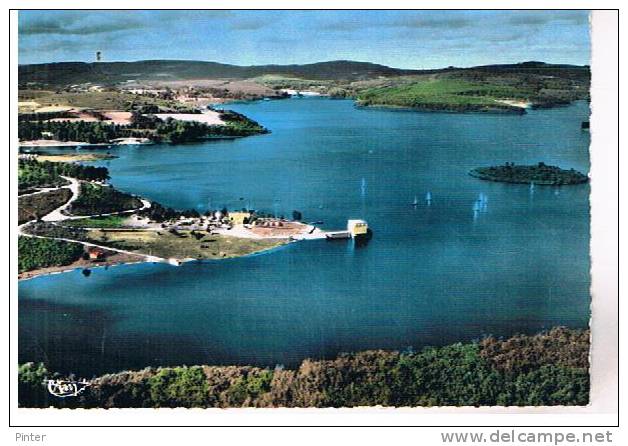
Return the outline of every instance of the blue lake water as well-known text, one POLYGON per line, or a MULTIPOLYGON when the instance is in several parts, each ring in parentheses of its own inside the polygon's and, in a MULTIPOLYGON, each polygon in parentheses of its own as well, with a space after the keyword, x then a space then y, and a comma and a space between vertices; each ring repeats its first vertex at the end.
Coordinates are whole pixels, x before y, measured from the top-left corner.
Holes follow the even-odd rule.
POLYGON ((134 146, 111 149, 120 158, 98 164, 109 167, 114 186, 176 208, 252 208, 289 216, 297 208, 308 221, 324 221, 323 228, 342 228, 348 218, 366 218, 375 235, 365 247, 348 242, 309 241, 292 244, 270 253, 243 258, 172 266, 145 264, 96 269, 86 278, 78 271, 24 281, 19 284, 19 360, 46 362, 52 370, 75 372, 83 376, 151 365, 214 364, 296 365, 305 357, 332 357, 341 352, 369 349, 403 349, 477 339, 488 334, 500 336, 535 332, 557 325, 587 327, 589 316, 589 185, 545 187, 484 182, 466 175, 471 168, 508 162, 552 164, 589 172, 589 134, 579 128, 590 112, 586 101, 550 110, 533 110, 524 116, 426 113, 355 108, 349 100, 297 99, 229 105, 268 127, 273 133, 248 138, 183 145, 134 146))

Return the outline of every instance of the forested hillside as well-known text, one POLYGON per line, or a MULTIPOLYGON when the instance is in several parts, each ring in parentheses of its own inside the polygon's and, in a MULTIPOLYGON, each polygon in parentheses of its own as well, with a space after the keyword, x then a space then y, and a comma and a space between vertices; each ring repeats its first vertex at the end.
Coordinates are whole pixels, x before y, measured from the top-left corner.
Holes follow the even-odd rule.
POLYGON ((92 380, 83 394, 75 399, 57 399, 49 395, 42 383, 46 379, 60 376, 46 369, 45 365, 29 363, 20 366, 19 398, 21 407, 41 407, 51 405, 62 407, 343 407, 370 406, 471 406, 586 405, 589 400, 589 330, 573 330, 560 327, 534 336, 517 336, 504 340, 490 337, 476 343, 459 343, 442 347, 429 347, 417 352, 369 351, 341 355, 331 360, 304 360, 298 368, 293 370, 276 367, 272 369, 244 366, 206 366, 150 368, 101 376, 92 380))

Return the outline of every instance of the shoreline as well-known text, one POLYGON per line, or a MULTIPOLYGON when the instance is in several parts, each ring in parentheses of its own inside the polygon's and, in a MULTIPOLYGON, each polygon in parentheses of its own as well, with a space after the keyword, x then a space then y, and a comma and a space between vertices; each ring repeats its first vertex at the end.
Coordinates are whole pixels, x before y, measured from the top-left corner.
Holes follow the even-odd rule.
POLYGON ((78 270, 89 269, 89 270, 114 267, 119 266, 140 264, 143 263, 149 263, 149 260, 139 260, 137 261, 121 261, 107 264, 103 264, 92 266, 84 266, 86 267, 68 265, 56 267, 50 267, 38 270, 34 270, 21 273, 18 274, 18 283, 21 282, 43 277, 68 273, 78 270))
POLYGON ((454 107, 449 107, 444 104, 442 108, 429 105, 406 106, 389 104, 364 104, 355 99, 354 106, 358 109, 369 110, 367 109, 398 111, 434 113, 457 114, 479 114, 502 115, 523 115, 527 113, 527 108, 513 106, 507 107, 493 107, 489 106, 485 107, 472 107, 457 109, 454 107))
POLYGON ((169 265, 175 267, 181 266, 187 263, 209 263, 258 256, 277 251, 297 242, 297 240, 287 240, 286 242, 272 247, 255 251, 242 255, 222 257, 220 258, 205 258, 201 259, 195 258, 170 258, 163 261, 150 260, 143 255, 138 253, 138 257, 144 257, 144 259, 132 260, 121 260, 96 264, 76 264, 82 261, 80 260, 67 265, 47 267, 18 273, 18 283, 36 278, 68 273, 78 270, 88 269, 89 270, 119 266, 133 265, 149 263, 169 265))
POLYGON ((589 177, 583 174, 583 178, 576 181, 574 180, 567 182, 563 182, 540 180, 519 180, 507 178, 500 178, 480 172, 476 168, 469 171, 467 175, 484 181, 488 181, 498 183, 543 186, 572 186, 586 184, 590 181, 589 177))
MULTIPOLYGON (((571 377, 588 375, 590 364, 590 327, 577 324, 558 325, 538 330, 511 330, 506 337, 497 337, 488 331, 474 337, 467 335, 439 342, 414 342, 410 349, 395 345, 389 347, 367 346, 329 352, 316 355, 300 355, 280 369, 264 361, 248 360, 239 363, 231 358, 224 361, 199 361, 186 365, 173 361, 153 361, 143 366, 123 365, 94 367, 77 372, 75 367, 48 368, 52 365, 36 360, 19 362, 20 374, 39 368, 49 376, 86 376, 86 383, 101 391, 85 394, 76 399, 55 399, 42 401, 35 398, 21 400, 21 407, 53 407, 57 409, 107 409, 141 407, 161 407, 161 397, 153 398, 150 391, 157 385, 162 389, 169 384, 156 384, 155 378, 164 372, 176 372, 176 382, 186 382, 187 376, 196 376, 207 385, 204 399, 191 405, 185 394, 177 403, 177 407, 219 408, 254 407, 397 407, 461 406, 477 407, 475 388, 489 389, 486 397, 495 399, 492 405, 501 407, 564 406, 582 407, 588 403, 590 387, 585 379, 579 387, 579 398, 572 391, 571 377), (446 374, 451 370, 490 370, 491 374, 466 373, 479 380, 469 392, 462 392, 470 400, 455 404, 449 401, 450 394, 446 393, 442 401, 419 399, 413 402, 389 398, 396 391, 404 394, 408 384, 412 387, 415 373, 422 373, 435 397, 448 386, 440 380, 441 373, 434 374, 431 369, 424 372, 426 360, 433 361, 436 354, 438 370, 446 374), (564 392, 558 397, 532 403, 523 395, 507 404, 497 398, 489 383, 498 384, 496 388, 508 390, 504 395, 510 395, 514 385, 524 379, 530 379, 530 371, 550 368, 564 377, 564 392), (233 386, 241 382, 243 375, 254 378, 267 377, 267 383, 262 392, 252 391, 247 399, 235 400, 223 398, 233 386), (396 371, 401 364, 414 370, 406 385, 395 384, 396 371), (339 404, 338 400, 311 400, 310 395, 349 395, 339 404), (385 382, 391 392, 372 394, 371 382, 385 382), (300 383, 313 377, 317 377, 314 388, 303 389, 300 383), (342 379, 332 382, 325 379, 331 369, 342 379), (359 393, 344 391, 354 390, 355 376, 364 376, 369 379, 358 380, 359 393), (503 377, 504 381, 493 381, 495 375, 503 377), (363 395, 370 395, 369 401, 364 401, 363 395), (381 381, 382 374, 391 378, 381 381), (285 383, 289 383, 289 391, 285 391, 285 383), (304 391, 306 399, 298 397, 304 391)), ((45 393, 45 380, 41 380, 21 395, 45 393)), ((543 382, 538 382, 539 389, 543 388, 543 382)), ((533 374, 532 383, 537 381, 533 374)))
POLYGON ((137 255, 138 259, 130 259, 133 256, 119 254, 118 257, 123 257, 128 256, 129 259, 121 259, 110 261, 105 261, 101 263, 87 263, 90 262, 80 259, 68 265, 52 266, 18 273, 18 282, 24 281, 40 277, 54 275, 71 272, 76 270, 106 268, 122 265, 129 265, 150 262, 146 259, 141 259, 142 255, 137 255))
POLYGON ((155 143, 145 138, 119 138, 107 143, 92 143, 76 141, 42 140, 44 139, 35 140, 21 141, 18 144, 20 148, 41 148, 70 147, 108 148, 112 146, 127 145, 150 145, 155 143))
MULTIPOLYGON (((18 273, 18 282, 40 277, 71 272, 80 269, 89 269, 104 268, 145 263, 159 263, 174 266, 180 266, 186 263, 198 262, 203 263, 218 262, 230 259, 235 259, 251 257, 267 254, 284 248, 292 244, 306 239, 295 239, 284 237, 245 237, 222 233, 221 236, 238 238, 246 240, 272 240, 277 242, 277 245, 252 251, 241 255, 232 255, 214 258, 172 257, 159 259, 157 258, 152 258, 147 254, 141 252, 123 253, 116 253, 111 256, 112 260, 106 260, 101 263, 90 262, 89 260, 79 259, 72 263, 67 265, 51 266, 18 273)), ((108 246, 102 246, 103 249, 108 249, 108 246)))

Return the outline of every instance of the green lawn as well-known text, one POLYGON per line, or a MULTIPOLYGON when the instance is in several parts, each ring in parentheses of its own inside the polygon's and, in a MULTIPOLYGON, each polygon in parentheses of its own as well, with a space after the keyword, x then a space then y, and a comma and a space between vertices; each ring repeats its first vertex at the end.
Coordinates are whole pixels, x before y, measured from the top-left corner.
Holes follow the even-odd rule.
POLYGON ((525 98, 527 92, 513 87, 478 83, 472 83, 467 81, 454 79, 436 79, 434 80, 427 80, 401 85, 368 89, 359 93, 358 100, 361 105, 387 105, 404 107, 447 106, 457 107, 472 106, 485 106, 501 108, 508 107, 495 100, 500 99, 525 98))
POLYGON ((93 230, 88 232, 88 237, 92 242, 145 254, 153 255, 164 258, 172 258, 217 259, 244 256, 276 247, 286 243, 280 240, 248 239, 217 235, 211 235, 201 232, 195 232, 200 238, 195 237, 191 231, 179 231, 176 235, 167 231, 139 230, 93 230))
POLYGON ((125 221, 128 217, 124 216, 115 215, 111 216, 99 217, 73 220, 67 220, 62 223, 65 226, 87 228, 119 228, 123 226, 125 221))

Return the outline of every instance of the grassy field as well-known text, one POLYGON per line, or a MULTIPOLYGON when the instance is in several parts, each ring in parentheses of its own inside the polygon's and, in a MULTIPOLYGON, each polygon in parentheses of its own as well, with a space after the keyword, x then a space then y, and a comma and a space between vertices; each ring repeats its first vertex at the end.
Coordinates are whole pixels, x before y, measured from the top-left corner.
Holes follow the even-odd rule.
POLYGON ((115 215, 111 216, 99 217, 92 218, 88 218, 72 220, 67 220, 61 223, 64 226, 84 228, 119 228, 124 226, 124 224, 128 217, 124 216, 115 215))
POLYGON ((82 153, 80 154, 63 154, 37 155, 37 161, 63 162, 84 162, 95 161, 108 160, 117 158, 118 157, 110 154, 96 153, 82 153))
POLYGON ((183 259, 187 258, 202 259, 216 259, 242 256, 273 248, 281 245, 285 242, 274 240, 266 240, 248 239, 214 235, 198 232, 199 238, 195 237, 191 231, 179 231, 176 235, 167 231, 139 230, 90 230, 86 236, 95 243, 99 243, 121 249, 152 255, 159 257, 183 259))
POLYGON ((479 81, 475 82, 462 79, 428 75, 417 75, 348 82, 318 82, 313 80, 272 77, 259 78, 258 81, 274 88, 290 88, 300 90, 311 90, 334 97, 351 97, 356 99, 359 105, 418 108, 447 111, 484 110, 488 109, 498 111, 517 111, 519 109, 498 101, 515 99, 526 100, 533 96, 532 90, 526 87, 479 81))
POLYGON ((334 97, 356 98, 359 105, 412 108, 434 111, 489 111, 524 112, 514 102, 524 102, 534 107, 549 107, 567 104, 575 100, 588 98, 588 71, 584 69, 572 69, 549 66, 522 66, 490 67, 481 67, 474 69, 465 69, 439 70, 428 73, 354 80, 320 81, 277 76, 263 76, 255 80, 272 88, 290 88, 300 90, 312 90, 334 97))
POLYGON ((510 99, 527 99, 528 91, 506 86, 475 83, 462 80, 452 79, 431 79, 402 85, 367 89, 359 93, 357 98, 360 105, 380 105, 422 108, 448 108, 457 109, 466 107, 477 108, 485 107, 505 110, 512 107, 501 103, 497 100, 510 99))

